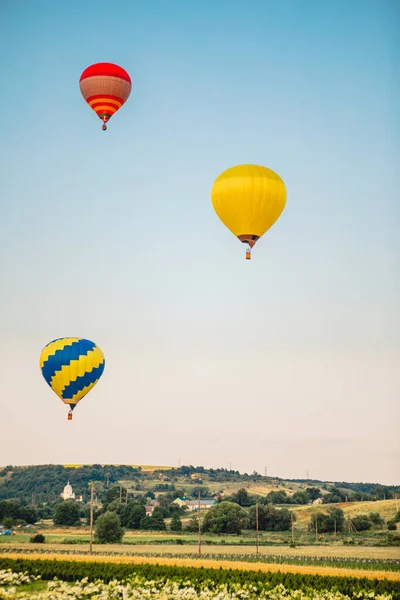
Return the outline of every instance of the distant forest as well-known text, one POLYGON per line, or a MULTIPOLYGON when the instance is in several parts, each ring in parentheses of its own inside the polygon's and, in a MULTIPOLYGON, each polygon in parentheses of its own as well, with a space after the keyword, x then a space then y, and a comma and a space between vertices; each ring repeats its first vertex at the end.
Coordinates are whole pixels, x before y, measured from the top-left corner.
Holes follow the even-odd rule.
MULTIPOLYGON (((222 489, 227 482, 240 482, 244 484, 251 482, 272 482, 276 485, 286 485, 292 482, 301 483, 309 487, 316 486, 325 490, 324 504, 345 501, 389 499, 400 493, 400 486, 387 486, 370 483, 328 482, 301 479, 285 480, 278 478, 265 477, 255 472, 249 475, 226 469, 206 469, 202 467, 184 466, 169 470, 143 471, 139 468, 123 465, 81 465, 77 468, 60 465, 48 465, 21 467, 8 466, 0 469, 0 500, 17 499, 24 504, 51 504, 60 500, 60 494, 69 480, 77 497, 82 495, 84 503, 89 500, 89 485, 91 481, 101 482, 106 490, 121 481, 129 481, 131 490, 148 491, 150 481, 159 480, 160 482, 152 491, 170 491, 185 488, 185 482, 206 487, 208 482, 220 482, 222 489), (199 482, 193 482, 189 477, 198 474, 199 482), (166 482, 161 484, 164 477, 166 482)), ((274 503, 295 503, 282 491, 270 492, 276 496, 274 503)), ((298 492, 296 503, 301 504, 301 492, 298 492)))

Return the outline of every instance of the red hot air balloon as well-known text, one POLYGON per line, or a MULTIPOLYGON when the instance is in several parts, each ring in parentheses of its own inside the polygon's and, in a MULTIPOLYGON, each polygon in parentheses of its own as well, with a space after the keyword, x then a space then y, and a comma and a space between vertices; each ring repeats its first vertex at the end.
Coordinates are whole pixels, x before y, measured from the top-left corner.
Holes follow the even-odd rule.
POLYGON ((83 71, 79 82, 81 92, 85 100, 103 122, 103 130, 107 129, 106 123, 119 109, 126 101, 130 94, 132 86, 131 80, 129 74, 120 66, 110 63, 97 63, 90 66, 83 71))

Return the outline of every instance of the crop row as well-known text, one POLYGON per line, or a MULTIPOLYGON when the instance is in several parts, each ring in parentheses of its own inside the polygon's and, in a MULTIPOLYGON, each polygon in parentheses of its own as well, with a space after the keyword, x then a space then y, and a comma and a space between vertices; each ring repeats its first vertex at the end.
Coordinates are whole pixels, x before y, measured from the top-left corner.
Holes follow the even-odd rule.
POLYGON ((198 592, 205 588, 212 591, 223 585, 229 593, 238 587, 251 586, 255 594, 260 594, 282 584, 287 590, 318 591, 330 591, 348 595, 351 598, 357 598, 359 594, 391 594, 394 600, 400 600, 400 582, 396 581, 349 577, 306 575, 295 573, 276 573, 256 571, 232 570, 170 566, 154 564, 132 564, 39 559, 35 560, 19 558, 15 559, 0 557, 0 569, 10 569, 14 572, 20 572, 35 576, 39 576, 44 580, 57 579, 68 582, 80 581, 85 578, 92 582, 100 580, 106 583, 115 580, 122 582, 139 576, 144 581, 158 581, 160 586, 174 583, 180 588, 189 585, 198 592))
MULTIPOLYGON (((220 553, 208 553, 200 555, 193 553, 149 552, 123 552, 102 551, 95 554, 106 556, 138 556, 151 557, 203 559, 205 558, 216 561, 228 561, 247 562, 269 564, 283 564, 325 566, 340 568, 349 568, 365 570, 374 570, 400 572, 400 559, 377 559, 350 557, 318 556, 269 555, 233 553, 226 554, 220 553)), ((2 549, 2 553, 22 554, 54 554, 54 551, 46 548, 19 548, 11 547, 2 549)), ((79 549, 69 550, 59 549, 56 554, 65 555, 90 555, 89 551, 79 549)))

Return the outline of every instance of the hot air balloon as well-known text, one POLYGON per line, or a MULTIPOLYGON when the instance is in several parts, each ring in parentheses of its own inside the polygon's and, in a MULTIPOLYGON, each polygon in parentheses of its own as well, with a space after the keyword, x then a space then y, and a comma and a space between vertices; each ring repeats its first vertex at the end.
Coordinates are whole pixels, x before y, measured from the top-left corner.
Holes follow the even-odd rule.
POLYGON ((83 71, 79 81, 81 93, 88 104, 96 113, 103 122, 102 130, 107 130, 106 123, 119 109, 126 101, 130 95, 132 86, 129 74, 120 66, 110 63, 97 63, 90 66, 83 71))
POLYGON ((40 355, 40 367, 44 378, 53 391, 57 394, 64 404, 69 404, 68 420, 72 420, 72 412, 78 403, 96 384, 104 371, 105 361, 102 350, 93 342, 86 339, 75 337, 67 337, 54 340, 45 346, 40 355))
POLYGON ((246 253, 246 259, 251 259, 251 249, 260 237, 272 226, 282 213, 286 202, 286 189, 283 180, 273 171, 263 166, 244 164, 228 169, 218 176, 213 185, 211 195, 213 207, 217 215, 226 227, 243 243, 249 244, 246 253))

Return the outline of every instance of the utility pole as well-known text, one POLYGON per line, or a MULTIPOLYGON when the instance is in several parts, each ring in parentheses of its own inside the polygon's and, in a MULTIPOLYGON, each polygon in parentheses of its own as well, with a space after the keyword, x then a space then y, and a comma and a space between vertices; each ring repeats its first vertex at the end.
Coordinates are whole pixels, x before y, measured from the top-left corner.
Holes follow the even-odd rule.
POLYGON ((128 501, 128 489, 126 489, 126 497, 125 502, 127 505, 128 501))
POLYGON ((198 553, 200 556, 201 552, 201 530, 200 511, 200 489, 198 492, 198 553))
POLYGON ((122 485, 120 485, 120 503, 122 503, 122 485))
POLYGON ((315 521, 316 529, 316 542, 318 542, 318 518, 316 515, 316 523, 315 521))
POLYGON ((291 511, 291 526, 292 538, 292 542, 293 546, 295 544, 294 539, 294 526, 293 515, 291 511))
POLYGON ((333 538, 336 539, 336 532, 337 534, 336 525, 336 517, 334 520, 334 531, 333 538))
POLYGON ((258 510, 259 506, 258 501, 256 504, 256 552, 257 556, 259 552, 259 514, 258 510))
POLYGON ((395 502, 396 510, 396 514, 398 511, 398 503, 397 494, 394 494, 395 502))
POLYGON ((93 532, 93 506, 94 488, 94 484, 92 481, 91 486, 91 490, 90 509, 90 554, 92 554, 92 550, 93 532))
POLYGON ((267 477, 267 466, 265 466, 265 477, 267 477))

